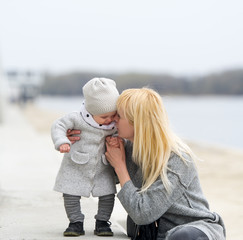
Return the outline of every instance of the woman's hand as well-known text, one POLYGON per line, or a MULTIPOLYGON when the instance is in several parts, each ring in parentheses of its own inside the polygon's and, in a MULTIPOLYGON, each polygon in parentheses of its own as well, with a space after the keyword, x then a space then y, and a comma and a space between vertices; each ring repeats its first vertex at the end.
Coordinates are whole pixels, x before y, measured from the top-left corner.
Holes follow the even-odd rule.
POLYGON ((123 186, 126 182, 130 180, 130 175, 129 177, 128 171, 126 165, 126 158, 125 153, 124 144, 122 139, 118 137, 117 139, 119 144, 117 148, 115 145, 111 145, 113 144, 113 139, 111 142, 111 139, 107 138, 106 143, 106 147, 107 151, 106 151, 105 155, 107 159, 110 163, 111 165, 114 169, 119 179, 121 186, 123 186))
POLYGON ((82 133, 81 132, 80 130, 76 130, 74 129, 70 130, 72 129, 68 129, 66 135, 67 137, 71 142, 73 145, 75 142, 80 140, 80 137, 74 135, 82 133))
POLYGON ((115 169, 121 165, 119 164, 126 164, 125 161, 125 153, 123 141, 121 138, 108 136, 107 138, 106 136, 106 148, 107 150, 105 154, 107 159, 113 167, 115 169))
POLYGON ((118 148, 120 146, 119 143, 119 137, 115 136, 116 137, 111 136, 107 136, 106 139, 106 141, 110 146, 118 148))

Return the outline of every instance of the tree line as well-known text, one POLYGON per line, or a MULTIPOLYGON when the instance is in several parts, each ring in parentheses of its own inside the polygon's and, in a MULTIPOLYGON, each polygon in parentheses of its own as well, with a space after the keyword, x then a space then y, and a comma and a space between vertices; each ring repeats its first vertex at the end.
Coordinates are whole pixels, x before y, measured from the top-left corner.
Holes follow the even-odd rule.
POLYGON ((243 95, 243 69, 235 69, 209 74, 204 76, 184 77, 176 77, 172 75, 166 74, 131 73, 114 74, 110 73, 106 74, 101 74, 97 72, 77 72, 62 74, 60 75, 46 74, 44 82, 41 87, 41 93, 44 95, 80 95, 82 92, 82 86, 89 80, 94 77, 103 77, 110 78, 116 81, 117 87, 120 92, 128 88, 150 87, 162 94, 171 94, 181 95, 185 94, 190 95, 243 95))

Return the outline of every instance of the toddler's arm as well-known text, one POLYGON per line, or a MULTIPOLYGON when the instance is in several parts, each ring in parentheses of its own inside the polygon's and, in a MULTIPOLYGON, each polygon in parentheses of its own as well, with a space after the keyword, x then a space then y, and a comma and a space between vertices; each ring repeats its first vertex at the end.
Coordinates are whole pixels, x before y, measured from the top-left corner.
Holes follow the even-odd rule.
POLYGON ((68 129, 72 129, 75 127, 75 123, 79 121, 80 119, 80 114, 77 112, 71 112, 73 113, 69 113, 62 117, 56 120, 53 124, 51 130, 51 136, 56 150, 60 151, 60 149, 59 149, 62 144, 69 144, 69 146, 71 145, 71 141, 68 138, 66 134, 66 133, 68 129))

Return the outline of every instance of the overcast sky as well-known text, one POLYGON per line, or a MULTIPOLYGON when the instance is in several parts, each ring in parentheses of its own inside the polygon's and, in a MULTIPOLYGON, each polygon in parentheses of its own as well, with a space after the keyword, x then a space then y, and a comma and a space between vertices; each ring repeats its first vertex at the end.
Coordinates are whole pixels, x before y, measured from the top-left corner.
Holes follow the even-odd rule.
POLYGON ((140 71, 189 75, 194 74, 203 74, 226 69, 243 67, 243 0, 147 0, 64 0, 0 0, 0 56, 4 70, 17 69, 47 70, 57 72, 63 72, 92 70, 106 72, 140 71))

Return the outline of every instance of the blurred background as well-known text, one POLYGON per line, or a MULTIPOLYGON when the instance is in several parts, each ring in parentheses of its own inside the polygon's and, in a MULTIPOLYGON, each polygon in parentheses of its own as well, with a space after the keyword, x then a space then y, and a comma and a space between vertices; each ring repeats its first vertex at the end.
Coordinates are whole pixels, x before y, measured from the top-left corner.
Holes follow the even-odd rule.
MULTIPOLYGON (((70 111, 79 111, 82 100, 82 86, 93 77, 105 77, 114 79, 120 92, 127 88, 151 87, 161 94, 168 113, 172 128, 181 137, 186 140, 199 157, 206 161, 198 163, 200 177, 203 188, 212 209, 222 215, 226 225, 229 240, 241 240, 243 236, 242 230, 243 208, 243 71, 243 2, 239 0, 206 0, 202 1, 188 0, 150 0, 117 1, 111 0, 91 0, 87 1, 75 0, 0 0, 0 185, 0 214, 2 218, 0 229, 5 235, 5 239, 14 239, 13 222, 22 234, 17 233, 17 237, 30 238, 29 231, 26 227, 33 223, 33 239, 45 239, 49 226, 43 226, 45 216, 40 215, 47 212, 45 202, 52 212, 53 226, 61 226, 65 224, 56 224, 58 213, 62 211, 62 206, 57 205, 56 195, 52 195, 52 187, 60 164, 61 154, 55 155, 53 145, 50 138, 50 128, 53 121, 58 117, 70 111), (43 227, 42 232, 45 236, 38 238, 36 232, 39 226, 43 227), (36 213, 36 201, 41 212, 36 213), (30 219, 21 217, 28 213, 30 219), (13 209, 14 214, 9 213, 8 209, 13 209), (23 209, 18 213, 16 209, 23 209)), ((121 226, 125 226, 125 215, 119 214, 121 226)), ((58 221, 65 221, 65 217, 60 217, 58 221)), ((115 207, 115 211, 122 208, 115 207)))
POLYGON ((243 149, 242 135, 243 109, 243 31, 242 27, 243 17, 243 3, 238 0, 195 1, 191 0, 181 1, 177 0, 173 1, 131 1, 93 0, 89 1, 69 0, 36 1, 28 0, 0 1, 0 54, 2 75, 1 92, 11 103, 24 104, 31 101, 39 107, 66 112, 79 109, 83 83, 96 76, 111 78, 115 80, 120 92, 126 88, 147 86, 155 89, 160 92, 164 99, 171 122, 176 131, 182 138, 243 149))

